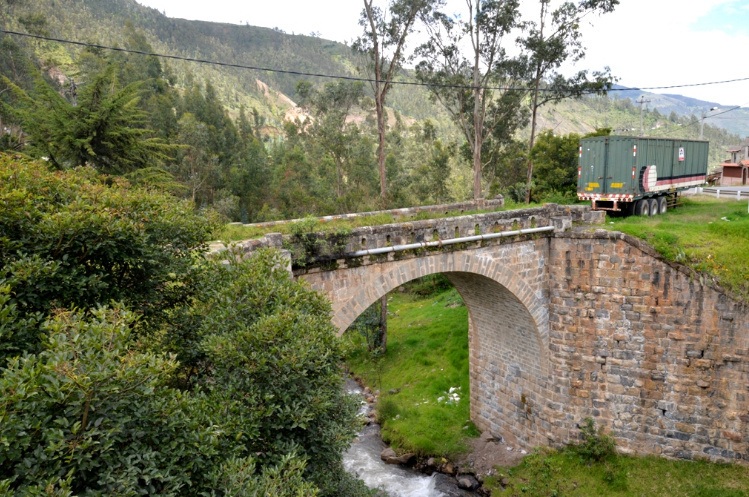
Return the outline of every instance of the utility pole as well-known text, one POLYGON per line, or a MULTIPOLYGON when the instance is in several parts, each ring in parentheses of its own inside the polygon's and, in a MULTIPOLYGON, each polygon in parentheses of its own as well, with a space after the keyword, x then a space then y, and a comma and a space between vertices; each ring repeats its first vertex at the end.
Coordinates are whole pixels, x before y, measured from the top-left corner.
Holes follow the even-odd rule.
POLYGON ((649 103, 650 103, 650 100, 645 100, 645 99, 644 95, 641 95, 639 99, 635 102, 639 104, 640 104, 640 136, 644 136, 643 121, 643 108, 644 104, 649 103))
POLYGON ((707 111, 703 111, 702 114, 700 128, 700 132, 699 139, 701 140, 703 139, 704 131, 704 124, 705 120, 708 116, 707 115, 708 112, 712 112, 713 111, 718 110, 718 107, 712 107, 707 111))

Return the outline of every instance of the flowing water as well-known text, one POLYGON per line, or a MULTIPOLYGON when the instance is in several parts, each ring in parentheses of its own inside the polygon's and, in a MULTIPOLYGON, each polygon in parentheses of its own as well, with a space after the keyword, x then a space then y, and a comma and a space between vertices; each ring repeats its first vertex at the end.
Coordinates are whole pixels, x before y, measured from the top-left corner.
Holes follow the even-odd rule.
MULTIPOLYGON (((432 477, 411 471, 396 465, 385 464, 380 457, 381 452, 387 446, 381 441, 379 425, 372 424, 365 427, 349 449, 344 455, 344 465, 346 470, 364 481, 369 488, 378 488, 385 491, 390 497, 445 497, 445 494, 436 489, 436 480, 432 477)), ((361 389, 351 380, 347 380, 347 389, 349 393, 361 395, 361 389)), ((371 407, 363 401, 361 415, 367 415, 371 407)))

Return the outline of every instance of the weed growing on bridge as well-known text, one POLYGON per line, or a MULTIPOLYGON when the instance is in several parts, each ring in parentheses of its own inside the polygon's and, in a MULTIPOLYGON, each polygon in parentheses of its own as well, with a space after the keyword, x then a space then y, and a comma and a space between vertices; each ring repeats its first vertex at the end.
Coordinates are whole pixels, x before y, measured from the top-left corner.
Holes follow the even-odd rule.
POLYGON ((284 245, 287 250, 291 251, 295 267, 305 268, 316 263, 320 263, 325 266, 335 265, 335 259, 339 257, 344 253, 350 230, 342 227, 328 232, 317 232, 318 222, 315 218, 308 218, 297 223, 291 224, 290 228, 292 236, 284 245))
POLYGON ((615 443, 613 438, 605 434, 601 428, 597 429, 592 418, 586 418, 580 427, 581 442, 575 446, 575 449, 582 459, 591 462, 600 462, 607 459, 611 459, 616 456, 615 443))

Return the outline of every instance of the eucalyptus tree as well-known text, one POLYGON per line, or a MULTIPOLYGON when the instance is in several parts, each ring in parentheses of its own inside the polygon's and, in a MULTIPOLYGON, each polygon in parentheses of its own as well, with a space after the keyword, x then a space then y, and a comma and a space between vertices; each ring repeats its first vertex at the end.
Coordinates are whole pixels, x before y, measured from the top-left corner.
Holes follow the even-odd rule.
POLYGON ((435 7, 444 4, 443 0, 391 0, 386 11, 374 5, 374 0, 363 0, 364 7, 361 14, 360 23, 365 33, 355 41, 354 48, 366 54, 371 60, 374 79, 372 83, 374 94, 378 136, 378 146, 377 151, 380 186, 380 199, 383 207, 387 206, 386 143, 386 117, 385 103, 397 71, 401 69, 407 58, 405 51, 407 37, 411 34, 419 17, 428 15, 435 7))
MULTIPOLYGON (((524 49, 530 78, 529 82, 531 121, 531 126, 528 150, 533 150, 536 131, 538 109, 544 104, 570 97, 579 97, 586 93, 604 94, 614 82, 608 68, 602 71, 593 73, 593 79, 588 79, 588 71, 582 70, 570 77, 566 77, 557 72, 564 63, 576 63, 584 58, 585 50, 581 41, 581 26, 585 18, 591 15, 609 13, 619 4, 619 0, 581 0, 577 3, 567 1, 552 10, 551 0, 539 0, 540 11, 538 21, 528 22, 526 35, 517 40, 524 49)), ((527 165, 526 202, 530 202, 531 188, 533 173, 533 155, 529 153, 527 165)))
POLYGON ((508 46, 515 42, 510 36, 513 31, 522 27, 519 11, 519 0, 465 0, 467 11, 465 16, 450 15, 437 11, 425 18, 429 39, 417 50, 422 59, 416 68, 419 79, 428 84, 433 98, 445 108, 462 132, 471 152, 473 167, 473 196, 476 201, 482 199, 482 152, 485 140, 492 132, 502 129, 498 136, 509 136, 522 122, 521 93, 513 91, 524 75, 522 60, 508 51, 508 46))
POLYGON ((321 90, 315 89, 309 81, 302 81, 297 86, 297 93, 300 98, 300 105, 312 114, 313 118, 311 122, 303 126, 304 130, 315 137, 315 144, 320 146, 328 161, 332 161, 335 170, 333 184, 335 188, 335 195, 338 200, 344 196, 351 174, 352 161, 351 159, 352 145, 359 133, 358 127, 350 121, 349 117, 356 108, 361 106, 364 95, 364 85, 360 82, 351 82, 341 81, 325 84, 321 90))

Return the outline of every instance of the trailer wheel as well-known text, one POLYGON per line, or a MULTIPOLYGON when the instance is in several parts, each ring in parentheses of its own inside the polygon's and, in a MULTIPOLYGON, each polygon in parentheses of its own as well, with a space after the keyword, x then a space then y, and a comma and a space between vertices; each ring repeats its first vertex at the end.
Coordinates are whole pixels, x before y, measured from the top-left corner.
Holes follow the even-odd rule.
POLYGON ((666 196, 663 196, 658 199, 658 212, 661 214, 666 214, 668 209, 668 200, 666 196))
POLYGON ((649 207, 650 215, 653 216, 657 215, 660 213, 659 208, 658 199, 654 198, 650 198, 652 199, 649 199, 649 207))
POLYGON ((641 199, 636 202, 635 207, 635 215, 642 216, 650 216, 649 203, 647 199, 641 199))

